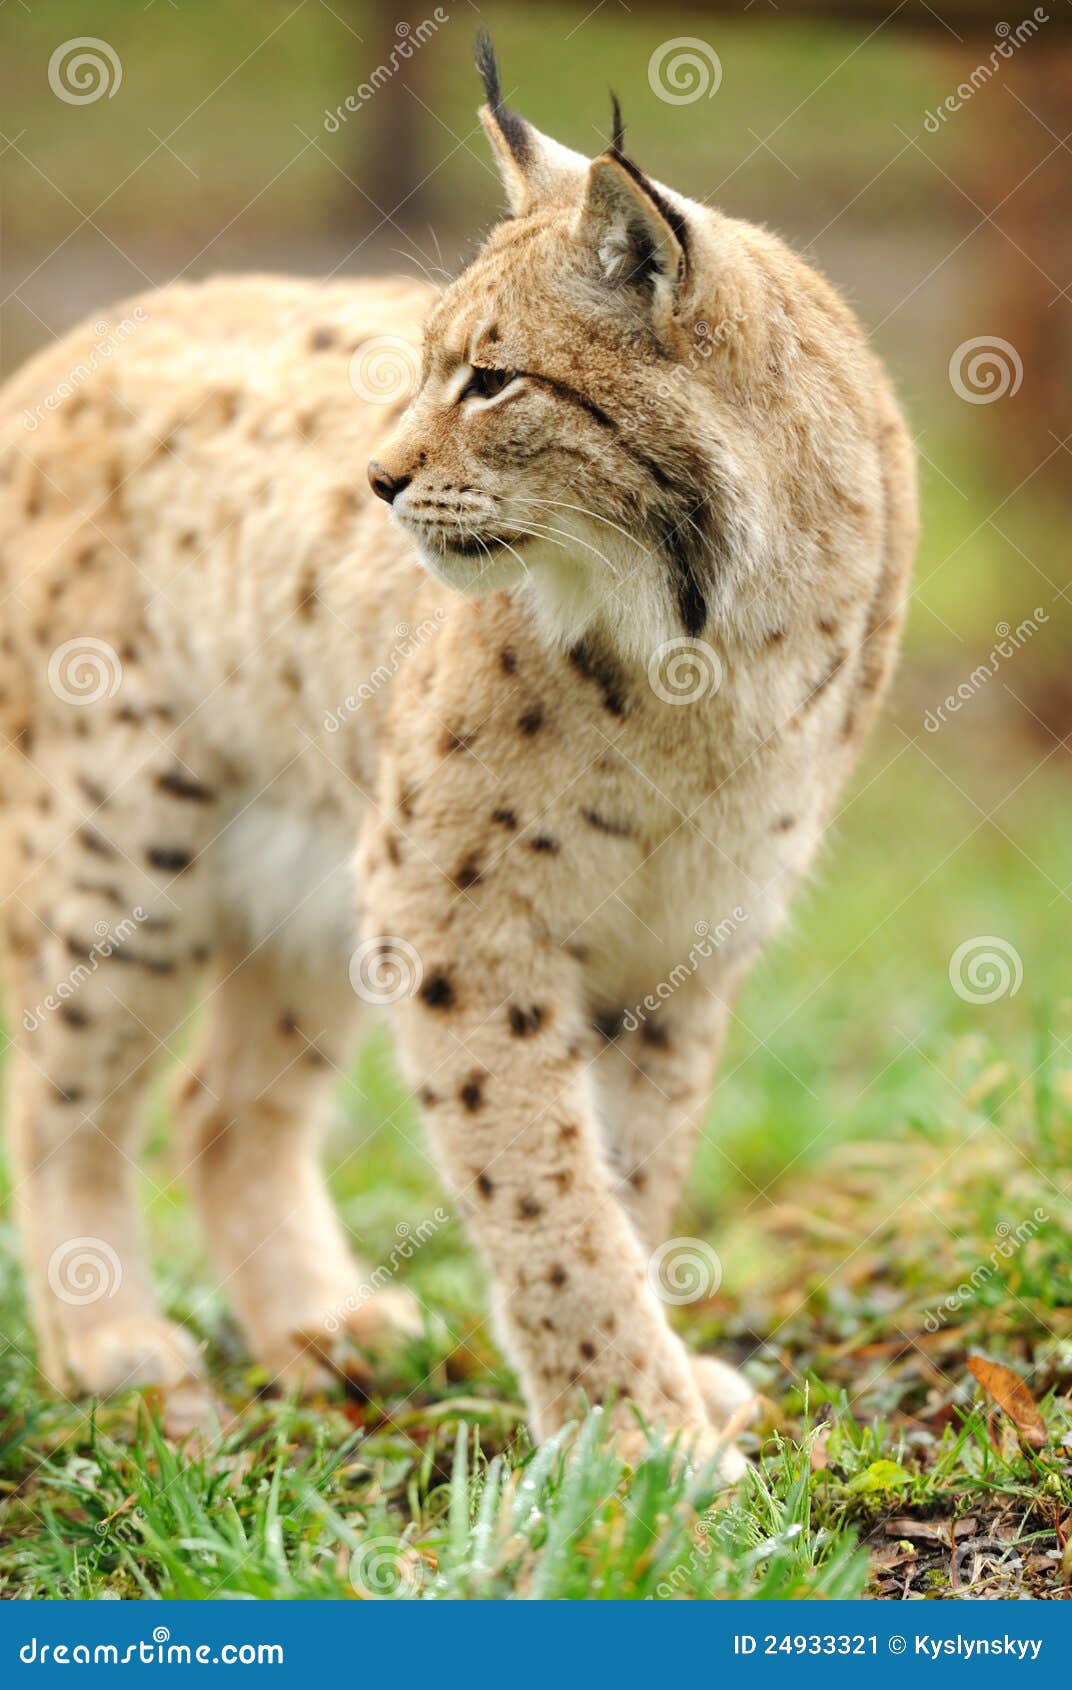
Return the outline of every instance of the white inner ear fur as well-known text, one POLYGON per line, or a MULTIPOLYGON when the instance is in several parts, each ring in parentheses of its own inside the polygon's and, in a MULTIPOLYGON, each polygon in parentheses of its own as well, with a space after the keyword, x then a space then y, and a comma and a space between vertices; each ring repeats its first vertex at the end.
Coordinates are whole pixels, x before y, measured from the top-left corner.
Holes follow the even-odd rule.
POLYGON ((608 280, 625 281, 636 264, 638 249, 649 248, 657 265, 656 286, 676 287, 682 270, 682 250, 677 237, 651 199, 616 160, 608 157, 595 160, 589 168, 587 189, 577 228, 578 236, 593 243, 600 266, 608 280))

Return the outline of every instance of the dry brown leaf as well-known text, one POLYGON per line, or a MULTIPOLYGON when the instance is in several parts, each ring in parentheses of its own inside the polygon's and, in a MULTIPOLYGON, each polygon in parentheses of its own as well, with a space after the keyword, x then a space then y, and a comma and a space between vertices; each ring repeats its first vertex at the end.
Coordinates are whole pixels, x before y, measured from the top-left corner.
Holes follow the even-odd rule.
POLYGON ((1044 1421, 1036 1403, 1027 1385, 1021 1377, 1009 1367, 978 1355, 968 1355, 967 1362, 968 1369, 987 1393, 1002 1409, 1013 1423, 1025 1442, 1033 1448, 1040 1449, 1046 1445, 1048 1437, 1044 1421))
MULTIPOLYGON (((887 1535, 895 1538, 949 1544, 954 1527, 952 1520, 920 1521, 905 1516, 885 1521, 883 1529, 887 1535)), ((979 1523, 975 1516, 963 1518, 955 1522, 955 1534, 957 1538, 973 1535, 979 1523)))

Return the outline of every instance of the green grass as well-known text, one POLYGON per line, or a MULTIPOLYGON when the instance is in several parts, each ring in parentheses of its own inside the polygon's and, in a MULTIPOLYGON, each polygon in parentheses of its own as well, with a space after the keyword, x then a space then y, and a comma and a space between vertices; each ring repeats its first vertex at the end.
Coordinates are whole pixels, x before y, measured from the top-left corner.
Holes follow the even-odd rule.
MULTIPOLYGON (((438 1226, 398 1266, 428 1311, 427 1329, 367 1402, 324 1400, 301 1407, 265 1397, 212 1282, 167 1157, 165 1110, 156 1108, 146 1184, 167 1308, 198 1331, 230 1424, 220 1442, 191 1457, 162 1439, 151 1399, 133 1394, 106 1404, 56 1402, 36 1379, 9 1229, 0 1239, 0 1594, 55 1596, 644 1597, 914 1595, 1062 1593, 1062 1554, 1072 1510, 1072 1308, 1067 1171, 1072 1161, 1072 1017, 1052 936, 1070 871, 1062 771, 1049 765, 1021 787, 1007 832, 972 825, 1020 775, 956 763, 954 743, 907 748, 895 723, 881 737, 791 935, 774 950, 744 996, 678 1232, 714 1242, 725 1269, 718 1295, 674 1312, 687 1341, 743 1363, 767 1400, 762 1423, 745 1437, 755 1470, 738 1492, 721 1495, 711 1475, 687 1474, 659 1444, 630 1472, 592 1416, 573 1439, 533 1452, 515 1386, 487 1330, 482 1279, 456 1220, 438 1226), (950 989, 948 957, 964 936, 994 932, 1015 945, 1025 968, 1021 991, 987 1005, 967 1005, 950 989), (1002 1414, 990 1416, 964 1363, 979 1351, 1014 1365, 1039 1399, 1051 1435, 1044 1450, 1027 1450, 1002 1414)), ((344 1096, 332 1148, 335 1189, 349 1228, 369 1261, 382 1262, 444 1202, 382 1039, 365 1051, 344 1096)))

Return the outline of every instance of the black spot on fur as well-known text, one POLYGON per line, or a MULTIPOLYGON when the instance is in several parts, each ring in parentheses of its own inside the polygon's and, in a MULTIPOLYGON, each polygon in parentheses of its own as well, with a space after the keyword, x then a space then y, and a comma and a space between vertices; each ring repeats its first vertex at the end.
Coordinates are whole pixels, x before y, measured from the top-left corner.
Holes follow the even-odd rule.
POLYGON ((515 831, 518 825, 516 813, 512 809, 506 808, 499 808, 492 812, 491 820, 509 831, 515 831))
POLYGON ((597 831, 609 836, 624 839, 633 837, 633 832, 629 825, 605 817, 597 811, 585 807, 581 812, 583 819, 597 831))
POLYGON ((549 1282, 555 1287, 560 1288, 568 1282, 568 1274, 565 1268, 559 1264, 555 1264, 551 1268, 548 1275, 549 1282))
POLYGON ((451 1008, 455 1001, 454 987, 448 975, 441 971, 436 971, 424 979, 419 992, 420 999, 430 1008, 445 1010, 451 1008))
POLYGON ((593 1017, 593 1027, 606 1042, 612 1042, 619 1038, 624 1028, 624 1018, 625 1012, 621 1010, 598 1011, 593 1017))
POLYGON ((587 642, 581 641, 569 651, 568 656, 570 662, 580 675, 598 685, 602 694, 603 707, 614 717, 625 716, 625 691, 622 679, 615 665, 611 659, 594 651, 587 642))
POLYGON ((111 858, 117 855, 114 847, 100 834, 93 828, 86 826, 79 829, 77 836, 79 841, 86 850, 103 857, 111 858))
POLYGON ((193 861, 193 854, 186 849, 175 847, 149 847, 146 854, 148 862, 151 866, 166 872, 181 873, 189 869, 193 861))
POLYGON ((518 726, 523 733, 530 736, 535 735, 543 725, 544 713, 541 705, 536 705, 523 713, 518 719, 518 726))
POLYGON ((454 885, 460 890, 465 890, 479 883, 483 877, 479 862, 471 856, 462 862, 454 872, 452 877, 454 885))
POLYGON ((323 325, 313 330, 309 338, 309 349, 314 352, 327 350, 335 346, 338 340, 337 332, 332 326, 323 325))
POLYGON ((540 1005, 532 1005, 527 1009, 515 1004, 510 1007, 508 1017, 511 1032, 518 1037, 525 1037, 539 1030, 545 1019, 545 1011, 540 1005))
POLYGON ((476 1184, 481 1196, 488 1200, 492 1195, 495 1189, 493 1181, 484 1173, 477 1176, 476 1184))
POLYGON ((484 1074, 476 1073, 460 1088, 459 1098, 464 1107, 471 1113, 477 1112, 481 1107, 484 1101, 483 1092, 484 1074))
POLYGON ((557 841, 551 836, 547 834, 538 834, 531 838, 529 842, 531 849, 536 852, 552 855, 558 854, 560 847, 557 841))
POLYGON ((517 1206, 518 1217, 523 1220, 535 1219, 543 1214, 543 1206, 535 1199, 529 1196, 525 1196, 519 1199, 517 1206))
POLYGON ((517 664, 516 654, 512 648, 506 647, 500 651, 500 667, 505 674, 512 674, 516 672, 517 664))
POLYGON ((86 1027, 90 1024, 90 1017, 85 1011, 71 1004, 63 1004, 59 1012, 61 1020, 70 1027, 78 1029, 86 1027))
POLYGON ((179 769, 166 772, 158 778, 157 784, 160 790, 175 798, 192 802, 206 804, 214 801, 215 795, 213 791, 199 782, 187 776, 179 769))

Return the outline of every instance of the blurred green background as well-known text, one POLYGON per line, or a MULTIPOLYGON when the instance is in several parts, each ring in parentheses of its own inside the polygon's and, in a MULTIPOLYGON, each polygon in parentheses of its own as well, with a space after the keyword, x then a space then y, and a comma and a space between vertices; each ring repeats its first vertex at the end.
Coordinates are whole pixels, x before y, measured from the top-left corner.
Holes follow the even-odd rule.
MULTIPOLYGON (((1032 1075, 1043 1035, 1069 1097, 1067 970, 1072 863, 1068 390, 1072 387, 1072 153, 1064 141, 1072 87, 1067 0, 1050 0, 1050 20, 1002 55, 1017 19, 966 5, 938 16, 918 0, 895 8, 782 6, 522 5, 387 7, 312 0, 151 0, 150 5, 55 3, 3 9, 0 84, 4 218, 2 348, 4 369, 99 305, 174 277, 256 267, 325 276, 388 269, 449 275, 472 249, 502 203, 477 122, 472 40, 482 21, 494 31, 509 99, 541 127, 578 149, 597 151, 607 134, 609 86, 622 98, 631 151, 653 175, 730 212, 770 224, 821 265, 852 301, 895 374, 920 449, 925 520, 903 664, 893 697, 790 932, 765 961, 742 1000, 695 1183, 696 1222, 722 1236, 745 1202, 754 1222, 840 1140, 889 1137, 947 1112, 961 1050, 970 1048, 976 1074, 993 1044, 1019 1075, 1032 1075), (89 29, 115 52, 122 77, 104 98, 71 104, 51 92, 48 67, 59 46, 89 29), (1017 955, 1023 976, 987 1003, 957 995, 948 968, 958 945, 993 935, 1017 955), (698 38, 718 89, 676 104, 658 96, 651 59, 677 37, 698 38), (1016 626, 1044 612, 1011 656, 992 659, 999 628, 1016 626), (391 70, 360 110, 329 118, 380 66, 391 70), (969 341, 997 345, 989 376, 971 378, 969 341), (934 731, 927 716, 963 683, 968 696, 934 731), (969 98, 939 121, 932 114, 969 77, 969 98)), ((366 1055, 339 1128, 337 1185, 350 1221, 377 1260, 399 1213, 425 1213, 434 1185, 413 1144, 415 1125, 378 1048, 366 1055)), ((727 1245, 727 1294, 748 1285, 756 1244, 727 1245)), ((479 1297, 478 1282, 453 1246, 444 1273, 459 1273, 457 1307, 479 1297)), ((453 1300, 436 1278, 439 1244, 426 1263, 430 1296, 453 1300)), ((170 1258, 181 1279, 198 1271, 182 1244, 170 1258)))

